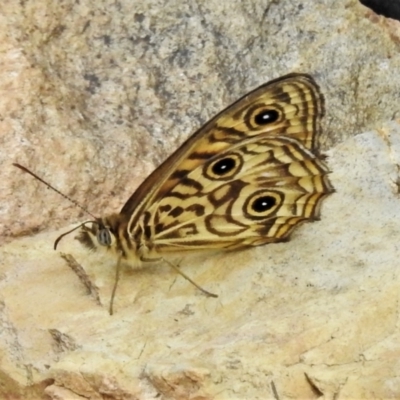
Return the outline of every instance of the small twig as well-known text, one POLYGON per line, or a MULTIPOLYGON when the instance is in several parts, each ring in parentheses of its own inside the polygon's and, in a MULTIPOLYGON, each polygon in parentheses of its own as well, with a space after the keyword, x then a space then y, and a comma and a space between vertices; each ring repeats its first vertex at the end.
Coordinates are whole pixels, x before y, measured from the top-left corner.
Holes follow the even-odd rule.
POLYGON ((75 272, 79 279, 87 289, 89 294, 94 298, 97 304, 102 305, 99 294, 99 290, 97 286, 92 282, 86 272, 83 268, 75 259, 72 255, 61 253, 61 257, 64 258, 70 268, 75 272))
POLYGON ((280 400, 280 398, 277 391, 276 387, 273 380, 272 382, 271 380, 271 386, 273 394, 276 400, 280 400))

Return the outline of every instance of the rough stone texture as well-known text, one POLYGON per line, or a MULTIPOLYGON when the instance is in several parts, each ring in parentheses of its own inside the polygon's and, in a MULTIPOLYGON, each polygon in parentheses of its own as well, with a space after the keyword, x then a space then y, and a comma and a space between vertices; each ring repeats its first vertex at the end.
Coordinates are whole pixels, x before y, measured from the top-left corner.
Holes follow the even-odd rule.
POLYGON ((115 316, 108 316, 108 303, 113 282, 115 260, 100 254, 88 254, 71 237, 61 242, 60 249, 76 258, 99 291, 101 305, 88 295, 81 281, 52 248, 52 241, 62 231, 22 238, 3 246, 0 271, 1 313, 0 369, 5 376, 0 387, 3 395, 12 394, 11 398, 43 398, 45 392, 52 399, 232 399, 274 399, 273 384, 280 399, 317 399, 400 398, 400 382, 398 376, 400 344, 399 308, 400 278, 397 264, 400 257, 399 237, 400 125, 398 120, 376 131, 355 136, 329 152, 329 164, 333 170, 331 177, 337 191, 324 202, 321 222, 302 226, 288 243, 271 245, 240 252, 193 255, 178 259, 184 271, 204 287, 220 295, 217 299, 206 297, 163 264, 137 271, 124 270, 117 295, 115 316))
POLYGON ((325 147, 396 116, 398 107, 400 57, 398 40, 381 18, 355 0, 333 2, 325 0, 297 3, 290 0, 278 1, 160 1, 132 2, 127 0, 87 2, 66 1, 58 2, 3 0, 0 16, 0 163, 2 167, 0 186, 0 236, 3 240, 7 237, 33 233, 49 227, 53 229, 87 217, 81 210, 10 165, 15 161, 28 166, 95 214, 102 215, 118 210, 147 174, 208 118, 251 89, 275 77, 294 71, 313 73, 326 95, 327 105, 325 147))
POLYGON ((327 97, 326 145, 348 138, 331 152, 332 181, 338 191, 324 203, 322 221, 300 228, 289 243, 267 246, 238 253, 188 256, 178 261, 186 273, 207 289, 220 294, 218 299, 206 298, 164 264, 139 271, 125 271, 116 297, 116 315, 110 318, 107 309, 114 278, 114 260, 102 254, 88 254, 70 236, 61 243, 60 250, 75 257, 99 292, 100 306, 87 292, 80 279, 51 247, 56 236, 69 228, 14 240, 0 248, 0 397, 15 399, 211 399, 277 398, 310 399, 400 398, 400 382, 398 377, 400 342, 398 315, 400 280, 398 270, 400 127, 396 122, 364 135, 352 135, 399 116, 399 81, 398 24, 389 24, 355 1, 312 1, 299 4, 292 1, 172 2, 73 2, 51 3, 4 1, 0 16, 0 162, 3 170, 0 185, 0 227, 3 238, 31 233, 86 218, 83 212, 11 166, 12 161, 26 165, 98 215, 118 210, 134 189, 163 158, 213 114, 250 89, 270 79, 293 71, 313 73, 327 97))

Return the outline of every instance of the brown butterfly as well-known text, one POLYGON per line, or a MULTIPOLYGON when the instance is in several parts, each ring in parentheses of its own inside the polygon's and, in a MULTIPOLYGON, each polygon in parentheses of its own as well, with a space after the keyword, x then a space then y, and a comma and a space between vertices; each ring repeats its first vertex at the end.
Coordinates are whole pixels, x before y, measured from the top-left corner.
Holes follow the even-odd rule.
MULTIPOLYGON (((91 249, 103 246, 114 252, 118 260, 117 272, 122 260, 132 264, 164 260, 186 278, 206 293, 212 295, 197 285, 178 268, 164 258, 165 255, 199 250, 222 249, 232 250, 287 240, 294 228, 302 222, 319 219, 321 200, 334 191, 327 177, 329 170, 318 150, 318 142, 321 131, 320 121, 324 113, 324 101, 318 86, 311 76, 303 74, 290 74, 267 83, 249 93, 221 112, 196 132, 143 182, 125 204, 119 214, 113 214, 83 223, 78 240, 91 249)), ((15 165, 42 180, 23 166, 15 165)), ((56 240, 55 247, 63 236, 72 231, 68 231, 56 240)))

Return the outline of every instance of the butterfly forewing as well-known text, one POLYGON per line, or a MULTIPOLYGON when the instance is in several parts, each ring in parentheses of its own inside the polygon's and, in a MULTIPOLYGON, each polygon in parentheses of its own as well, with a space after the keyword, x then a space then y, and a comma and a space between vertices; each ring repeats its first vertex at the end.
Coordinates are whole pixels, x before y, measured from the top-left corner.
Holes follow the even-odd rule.
POLYGON ((324 112, 324 101, 317 85, 310 76, 302 74, 291 74, 265 84, 238 100, 211 120, 191 137, 159 167, 149 176, 127 202, 121 212, 129 221, 128 228, 129 232, 133 232, 142 214, 153 204, 160 200, 177 184, 198 166, 203 164, 217 154, 248 138, 268 134, 278 137, 283 136, 293 137, 303 144, 307 149, 316 149, 320 132, 320 120, 324 112), (268 123, 260 123, 260 119, 264 114, 271 117, 268 123))

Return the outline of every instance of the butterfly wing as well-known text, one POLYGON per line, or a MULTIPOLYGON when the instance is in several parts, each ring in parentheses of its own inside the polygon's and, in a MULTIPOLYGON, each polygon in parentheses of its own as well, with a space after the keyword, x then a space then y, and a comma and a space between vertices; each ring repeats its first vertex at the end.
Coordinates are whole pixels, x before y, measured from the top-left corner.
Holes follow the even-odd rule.
POLYGON ((327 178, 328 169, 326 165, 295 139, 266 135, 261 137, 249 138, 220 153, 196 168, 178 183, 161 199, 155 203, 145 213, 145 218, 155 249, 159 253, 216 248, 226 248, 230 249, 257 245, 286 240, 296 225, 304 221, 318 219, 321 200, 333 190, 327 178))
POLYGON ((147 178, 127 202, 120 213, 129 219, 128 231, 132 233, 145 212, 155 204, 159 203, 172 189, 185 179, 189 177, 190 173, 223 152, 244 141, 267 135, 274 138, 285 137, 294 140, 306 150, 317 151, 320 128, 320 120, 324 112, 324 104, 323 97, 312 77, 302 74, 290 74, 265 84, 244 96, 212 119, 192 136, 147 178))

